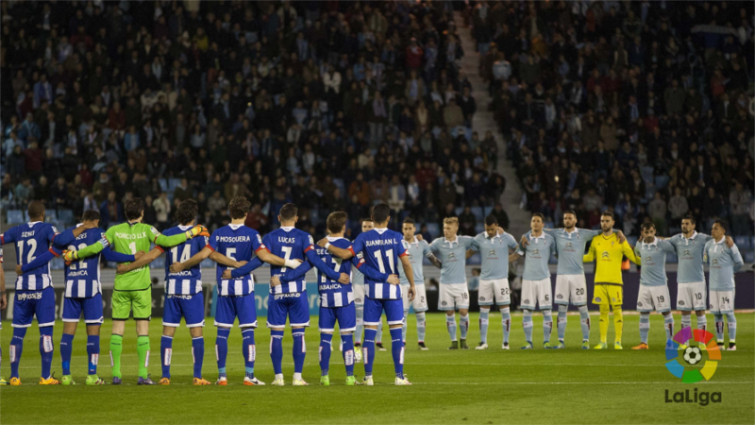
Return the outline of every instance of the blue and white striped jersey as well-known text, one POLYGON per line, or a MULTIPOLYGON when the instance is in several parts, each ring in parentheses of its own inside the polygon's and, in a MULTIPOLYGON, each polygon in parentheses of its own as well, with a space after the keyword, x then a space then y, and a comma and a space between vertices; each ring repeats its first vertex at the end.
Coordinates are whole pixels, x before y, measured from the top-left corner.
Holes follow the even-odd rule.
MULTIPOLYGON (((341 307, 351 304, 354 300, 352 285, 348 284, 340 284, 337 280, 333 280, 323 273, 318 271, 318 277, 317 281, 320 298, 320 307, 341 307)), ((352 262, 343 260, 334 256, 326 248, 317 247, 316 252, 326 265, 331 266, 335 272, 350 274, 352 262)), ((337 248, 348 249, 352 245, 349 240, 341 237, 335 238, 328 237, 328 241, 337 248)), ((352 260, 357 261, 356 257, 352 257, 352 260)))
MULTIPOLYGON (((258 232, 242 224, 229 224, 214 231, 210 237, 208 245, 211 249, 237 261, 251 261, 253 253, 266 248, 258 232)), ((248 274, 232 280, 222 279, 222 274, 228 267, 217 263, 216 272, 216 277, 218 284, 218 295, 223 296, 241 296, 250 294, 254 292, 254 275, 248 274)))
MULTIPOLYGON (((14 243, 16 252, 17 264, 22 266, 35 260, 40 255, 48 251, 57 233, 57 229, 52 224, 41 222, 32 222, 16 226, 0 235, 0 244, 14 243)), ((53 286, 49 263, 45 264, 17 277, 15 285, 15 290, 40 290, 53 286)))
POLYGON ((704 262, 709 263, 709 290, 714 291, 730 291, 735 289, 734 274, 743 266, 744 262, 738 247, 734 245, 730 248, 727 246, 725 237, 717 242, 712 239, 706 243, 704 251, 704 262))
POLYGON ((675 235, 667 240, 676 248, 676 253, 678 258, 677 279, 677 283, 687 283, 704 282, 703 252, 706 244, 712 237, 703 233, 694 232, 690 238, 687 238, 682 234, 675 235))
MULTIPOLYGON (((359 259, 363 259, 367 265, 381 273, 390 274, 398 274, 399 258, 407 255, 406 251, 402 242, 403 237, 401 233, 384 228, 376 228, 358 235, 352 246, 352 251, 359 259)), ((392 285, 381 279, 373 279, 365 275, 365 296, 374 299, 398 299, 402 297, 400 285, 392 285)))
MULTIPOLYGON (((175 273, 170 273, 170 266, 174 263, 181 263, 187 261, 209 244, 209 237, 206 235, 200 235, 173 247, 168 250, 165 262, 165 290, 168 295, 194 295, 202 291, 202 287, 201 264, 197 264, 190 269, 175 273)), ((171 236, 185 232, 194 226, 182 226, 180 225, 166 230, 162 233, 167 236, 171 236)))
POLYGON ((667 284, 667 278, 665 270, 666 260, 667 254, 674 254, 674 246, 668 241, 655 238, 653 242, 649 243, 645 243, 644 241, 638 242, 634 250, 635 254, 640 261, 641 269, 641 277, 640 284, 644 286, 662 286, 667 284))
MULTIPOLYGON (((341 273, 337 273, 323 262, 317 254, 313 238, 308 233, 294 227, 281 227, 266 235, 263 240, 266 247, 274 254, 286 260, 307 260, 321 272, 327 275, 334 280, 338 280, 341 273)), ((271 266, 271 276, 277 275, 281 276, 281 284, 270 288, 270 294, 301 293, 306 291, 306 282, 305 275, 290 281, 285 280, 285 274, 289 268, 284 266, 271 266)))

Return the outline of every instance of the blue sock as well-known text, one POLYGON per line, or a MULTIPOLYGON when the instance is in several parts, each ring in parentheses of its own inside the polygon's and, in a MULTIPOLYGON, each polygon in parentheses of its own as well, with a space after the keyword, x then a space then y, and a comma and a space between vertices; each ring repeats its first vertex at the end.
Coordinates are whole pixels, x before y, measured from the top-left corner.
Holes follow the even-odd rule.
POLYGON ((565 335, 567 323, 567 312, 568 306, 562 305, 558 305, 557 321, 557 325, 558 337, 559 341, 563 342, 565 338, 565 335))
POLYGON ((51 376, 51 366, 53 358, 54 346, 52 338, 53 332, 53 326, 48 326, 40 328, 40 343, 39 345, 42 363, 42 370, 41 377, 46 379, 51 376))
POLYGON ((194 369, 194 377, 200 379, 202 378, 202 373, 204 354, 205 349, 204 344, 204 338, 200 336, 201 337, 192 338, 192 353, 194 369))
POLYGON ((87 340, 87 352, 89 361, 88 362, 88 375, 96 375, 100 351, 100 335, 88 335, 87 340))
POLYGON ((447 329, 450 336, 452 342, 457 341, 456 330, 457 330, 457 326, 455 318, 455 314, 450 316, 447 315, 446 318, 447 329))
POLYGON ((724 330, 723 332, 724 327, 723 314, 721 313, 714 313, 717 342, 722 343, 723 343, 724 337, 724 330))
POLYGON ((11 371, 11 377, 19 378, 19 370, 18 372, 21 357, 23 349, 23 342, 28 328, 13 328, 13 335, 10 347, 11 371))
POLYGON ((552 328, 552 313, 550 309, 546 309, 548 310, 543 310, 543 328, 544 336, 543 334, 544 343, 548 343, 550 339, 552 328))
POLYGON ((371 376, 373 371, 373 365, 375 354, 375 338, 377 331, 374 329, 369 329, 365 328, 364 333, 363 355, 365 372, 365 376, 371 376))
POLYGON ((522 324, 525 336, 526 342, 530 344, 532 343, 532 335, 533 329, 532 312, 529 310, 525 310, 523 314, 523 319, 522 324))
POLYGON ((165 335, 161 336, 161 344, 160 351, 161 355, 162 377, 167 378, 171 378, 170 371, 170 367, 172 356, 172 348, 173 338, 165 335))
POLYGON ((72 354, 72 346, 74 335, 63 333, 60 343, 60 351, 62 363, 63 375, 70 375, 70 365, 72 354))
POLYGON ((342 334, 341 338, 343 342, 343 355, 346 371, 347 376, 354 376, 354 349, 353 334, 342 334))
POLYGON ((640 316, 639 322, 640 336, 641 342, 647 344, 648 342, 648 337, 650 325, 649 318, 649 313, 641 313, 640 316))
POLYGON ((487 344, 487 338, 489 323, 489 315, 490 309, 487 307, 481 307, 480 310, 479 320, 480 334, 480 339, 482 343, 487 344))
POLYGON ((587 306, 580 306, 579 309, 581 321, 581 326, 583 338, 583 341, 588 341, 589 339, 590 327, 591 323, 590 322, 590 318, 587 306))
POLYGON ((270 354, 274 369, 274 373, 278 375, 282 374, 282 359, 283 357, 282 340, 284 334, 284 330, 271 330, 271 343, 270 354))
POLYGON ((465 315, 461 315, 460 313, 460 327, 461 339, 466 340, 470 321, 468 313, 465 315))
POLYGON ((305 335, 305 329, 301 328, 293 331, 294 346, 293 351, 294 364, 295 368, 295 373, 299 374, 302 372, 306 354, 306 344, 304 339, 305 335))
POLYGON ((217 332, 216 345, 217 361, 219 376, 219 378, 226 378, 226 362, 228 350, 228 340, 230 333, 230 328, 217 327, 217 332))
POLYGON ((674 333, 674 320, 673 315, 670 313, 664 316, 664 326, 666 330, 666 334, 667 340, 669 340, 673 339, 674 333))
POLYGON ((426 316, 424 312, 416 313, 417 326, 418 342, 424 342, 425 338, 426 330, 426 316))
POLYGON ((364 326, 363 315, 364 311, 363 307, 356 307, 356 325, 355 338, 355 345, 361 345, 364 326))
POLYGON ((245 376, 250 379, 254 379, 254 369, 256 357, 255 332, 255 328, 246 328, 242 330, 242 340, 243 342, 242 351, 245 363, 245 376))
POLYGON ((505 307, 501 309, 502 320, 503 342, 508 345, 509 340, 511 320, 511 315, 509 307, 505 307))
MULTIPOLYGON (((322 376, 328 375, 330 358, 332 349, 332 340, 333 336, 332 334, 323 333, 321 334, 320 351, 319 362, 322 376)), ((344 347, 344 356, 346 351, 346 347, 344 347)))
POLYGON ((730 344, 735 343, 736 335, 736 320, 735 316, 733 312, 726 313, 729 338, 729 342, 730 344))
POLYGON ((407 332, 408 326, 407 322, 408 320, 408 316, 409 310, 405 310, 404 313, 404 319, 402 329, 402 341, 406 341, 407 332))
POLYGON ((404 345, 403 343, 401 329, 396 328, 394 329, 390 329, 390 333, 392 342, 391 348, 394 365, 394 370, 397 378, 404 379, 403 372, 404 345))

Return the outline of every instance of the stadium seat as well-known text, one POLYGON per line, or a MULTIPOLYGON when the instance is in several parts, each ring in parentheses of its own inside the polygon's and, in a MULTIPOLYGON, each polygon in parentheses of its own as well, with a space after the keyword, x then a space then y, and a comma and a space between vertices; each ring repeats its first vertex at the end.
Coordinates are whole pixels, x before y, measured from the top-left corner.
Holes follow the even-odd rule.
POLYGON ((200 263, 200 267, 203 268, 214 268, 215 266, 215 262, 208 258, 207 258, 200 263))
POLYGON ((554 225, 555 224, 551 221, 544 223, 544 228, 548 229, 552 229, 555 228, 554 225))
POLYGON ((556 256, 555 255, 551 255, 549 259, 549 264, 558 264, 558 260, 556 256))
POLYGON ((480 265, 481 263, 481 257, 479 253, 475 253, 473 256, 468 259, 466 264, 469 265, 480 265))
POLYGON ((8 210, 7 213, 7 220, 9 224, 16 224, 23 223, 24 221, 24 216, 22 211, 20 210, 8 210))
POLYGON ((65 264, 62 258, 58 257, 57 257, 51 260, 50 266, 52 270, 63 270, 65 266, 65 264))
POLYGON ((478 234, 484 232, 484 224, 481 222, 477 222, 475 226, 475 233, 478 234))
POLYGON ((473 207, 472 206, 471 211, 475 217, 478 221, 482 221, 484 218, 484 211, 482 207, 473 207))
POLYGON ((180 186, 181 182, 181 179, 176 178, 172 178, 168 180, 168 186, 169 192, 173 192, 176 188, 180 186))
MULTIPOLYGON (((441 234, 439 227, 437 223, 427 223, 427 228, 428 232, 432 235, 433 239, 439 237, 441 234)), ((431 242, 433 241, 429 241, 427 242, 431 242)))
POLYGON ((743 258, 745 263, 751 263, 755 262, 755 251, 751 250, 745 250, 741 253, 743 254, 743 258))
POLYGON ((627 242, 628 242, 630 246, 635 246, 637 242, 638 238, 635 236, 627 236, 627 242))
POLYGON ((457 217, 461 215, 463 211, 463 207, 456 207, 454 211, 457 217))
POLYGON ((168 192, 169 190, 168 181, 164 178, 160 178, 159 180, 158 178, 158 183, 161 190, 161 191, 168 192))
POLYGON ((157 258, 151 263, 151 266, 154 268, 164 268, 165 266, 165 257, 163 256, 161 256, 157 258))
POLYGON ((45 222, 49 223, 57 221, 57 211, 52 209, 46 209, 45 212, 45 222))
POLYGON ((66 223, 66 225, 73 224, 75 220, 73 211, 69 209, 58 210, 58 220, 64 223, 66 223))
POLYGON ((746 236, 736 236, 734 239, 735 243, 741 250, 753 248, 750 244, 752 239, 746 236))

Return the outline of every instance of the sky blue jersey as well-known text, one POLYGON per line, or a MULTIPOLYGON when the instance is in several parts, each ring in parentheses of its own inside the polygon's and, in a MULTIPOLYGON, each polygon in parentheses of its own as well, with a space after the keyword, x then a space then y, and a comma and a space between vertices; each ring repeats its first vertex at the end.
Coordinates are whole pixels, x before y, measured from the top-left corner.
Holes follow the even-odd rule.
POLYGON ((486 232, 482 232, 475 237, 470 248, 480 253, 482 259, 480 280, 492 280, 507 279, 509 272, 509 249, 515 250, 518 246, 517 242, 511 234, 507 233, 498 234, 491 238, 486 232))
POLYGON ((647 244, 643 241, 637 242, 634 250, 635 254, 640 261, 641 269, 641 275, 640 284, 644 286, 662 286, 667 284, 667 278, 665 269, 667 254, 673 254, 675 250, 672 244, 668 241, 655 238, 653 242, 647 244))
POLYGON ((550 278, 550 271, 548 265, 551 254, 556 255, 556 243, 553 237, 544 232, 540 236, 536 237, 532 236, 530 231, 524 235, 528 240, 528 245, 524 246, 520 243, 517 253, 521 256, 525 256, 525 265, 522 279, 536 281, 542 280, 550 278))
POLYGON ((450 241, 444 237, 436 238, 430 246, 431 251, 442 263, 440 279, 440 284, 466 284, 466 253, 473 245, 474 238, 467 236, 457 236, 454 241, 450 241))
POLYGON ((726 239, 724 238, 717 242, 712 239, 706 243, 704 251, 704 261, 709 264, 709 289, 712 291, 730 291, 735 289, 734 273, 740 270, 744 263, 740 251, 736 245, 729 248, 726 243, 726 239))
POLYGON ((703 233, 694 232, 690 238, 687 238, 682 234, 675 235, 667 240, 675 247, 678 259, 677 278, 677 283, 692 283, 705 281, 704 275, 703 256, 706 243, 713 238, 703 233))
POLYGON ((572 232, 568 232, 563 228, 558 229, 547 229, 543 231, 555 238, 556 246, 558 257, 557 275, 584 275, 583 257, 586 245, 594 237, 602 233, 602 230, 596 230, 575 228, 572 232))

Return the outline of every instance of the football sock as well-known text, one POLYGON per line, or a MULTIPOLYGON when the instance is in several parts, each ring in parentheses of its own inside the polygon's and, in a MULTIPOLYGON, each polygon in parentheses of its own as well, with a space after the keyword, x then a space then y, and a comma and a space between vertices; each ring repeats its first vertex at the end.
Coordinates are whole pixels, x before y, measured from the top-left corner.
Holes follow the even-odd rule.
POLYGON ((717 342, 723 342, 724 336, 724 330, 723 314, 721 313, 715 313, 714 316, 716 332, 717 342))
POLYGON ((87 352, 89 361, 88 362, 88 375, 96 375, 100 351, 100 335, 88 335, 87 340, 87 352))
POLYGON ((72 353, 72 346, 74 335, 63 333, 61 338, 60 345, 60 351, 61 359, 62 363, 63 375, 70 375, 70 365, 72 353))
POLYGON ((53 326, 48 326, 39 328, 40 334, 40 345, 39 345, 42 363, 42 370, 41 377, 46 379, 51 376, 50 372, 53 358, 54 345, 52 340, 53 330, 53 326))
POLYGON ((607 305, 603 305, 601 304, 599 308, 600 312, 599 326, 600 336, 600 340, 603 344, 607 342, 607 338, 608 326, 610 307, 607 305))
POLYGON ((123 335, 113 334, 112 333, 110 341, 110 352, 112 372, 113 377, 122 378, 121 369, 121 359, 123 335))
POLYGON ((141 335, 137 337, 137 351, 139 359, 139 368, 138 373, 139 377, 144 378, 144 379, 148 378, 148 369, 150 346, 150 341, 149 336, 145 335, 141 335))
POLYGON ((522 324, 525 336, 526 343, 531 343, 532 341, 533 324, 532 317, 532 312, 529 310, 524 310, 522 324))
POLYGON ((449 316, 447 314, 446 319, 447 329, 450 336, 452 342, 457 341, 456 330, 457 326, 455 318, 455 315, 449 316))
POLYGON ((464 315, 460 315, 460 327, 461 339, 466 339, 469 327, 469 322, 470 322, 468 314, 464 315))
POLYGON ((685 315, 683 314, 681 318, 681 329, 684 329, 688 327, 691 327, 691 315, 685 315))
POLYGON ((284 331, 282 330, 271 330, 270 354, 274 369, 274 373, 278 375, 282 374, 282 363, 283 353, 282 342, 284 331))
POLYGON ((192 353, 194 374, 194 378, 202 378, 202 374, 204 354, 205 349, 204 344, 204 338, 201 336, 192 338, 192 353))
POLYGON ((371 376, 373 371, 373 363, 375 355, 375 336, 377 331, 374 329, 367 329, 367 327, 364 331, 364 337, 363 354, 365 373, 366 376, 371 376))
POLYGON ((356 307, 356 319, 355 342, 357 344, 361 344, 362 340, 363 331, 364 327, 363 316, 364 309, 360 306, 361 307, 356 307))
POLYGON ((648 337, 650 325, 649 313, 640 313, 639 325, 640 335, 641 342, 647 344, 648 342, 648 337))
POLYGON ((557 327, 558 337, 559 341, 563 341, 565 337, 565 333, 567 324, 567 312, 568 306, 562 305, 558 305, 557 322, 557 327))
POLYGON ((705 314, 697 316, 697 328, 702 330, 706 330, 707 328, 707 316, 705 314))
POLYGON ((242 330, 242 352, 244 356, 245 368, 245 376, 251 379, 254 379, 254 369, 256 357, 255 332, 255 328, 246 328, 242 330))
POLYGON ((421 312, 416 314, 417 326, 418 342, 424 342, 426 333, 426 316, 425 312, 421 312))
POLYGON ((331 354, 332 341, 333 335, 325 333, 321 333, 320 349, 319 356, 319 362, 321 370, 321 375, 324 376, 328 375, 329 365, 331 354))
POLYGON ((581 326, 583 341, 588 341, 591 327, 590 318, 587 306, 579 306, 579 310, 581 321, 581 326))
POLYGON ((378 324, 376 333, 375 338, 375 343, 378 344, 382 343, 383 323, 381 319, 378 324))
POLYGON ((502 320, 503 340, 504 344, 509 342, 511 319, 510 307, 505 307, 501 309, 502 320))
POLYGON ((402 327, 402 335, 403 341, 406 341, 407 332, 408 324, 407 325, 408 320, 408 316, 409 310, 404 310, 404 319, 402 327))
POLYGON ((674 320, 673 315, 670 313, 664 316, 664 326, 666 330, 666 334, 667 340, 673 339, 674 331, 674 320))
POLYGON ((354 349, 353 334, 342 334, 341 339, 343 343, 343 355, 346 372, 347 376, 354 376, 354 349))
POLYGON ((544 343, 548 343, 550 339, 552 328, 552 314, 551 309, 543 310, 543 339, 544 343))
POLYGON ((216 349, 216 357, 219 375, 219 378, 223 378, 227 377, 226 372, 226 362, 228 350, 228 340, 230 333, 230 328, 218 327, 215 347, 216 349))
POLYGON ((169 336, 163 335, 161 338, 161 344, 160 348, 162 371, 162 377, 167 378, 171 378, 170 371, 170 367, 172 355, 172 348, 173 338, 169 336))
POLYGON ((623 315, 621 306, 614 306, 613 309, 614 318, 615 334, 615 342, 622 342, 623 326, 623 315))
POLYGON ((292 330, 293 334, 294 343, 293 354, 295 370, 295 373, 301 374, 302 372, 306 354, 305 332, 304 328, 292 330))
POLYGON ((728 330, 729 338, 729 342, 730 344, 735 343, 736 335, 736 321, 735 314, 732 312, 726 314, 728 330))
POLYGON ((391 341, 392 343, 391 348, 394 365, 394 370, 397 377, 403 379, 403 368, 404 346, 402 338, 401 340, 402 335, 400 327, 394 329, 390 329, 391 341))
POLYGON ((480 339, 482 343, 487 343, 487 337, 489 322, 489 315, 490 309, 485 307, 485 308, 481 307, 480 310, 479 319, 480 339))
POLYGON ((13 328, 13 333, 12 342, 10 346, 11 372, 11 377, 19 378, 19 370, 18 372, 21 357, 23 349, 23 342, 28 328, 13 328))

